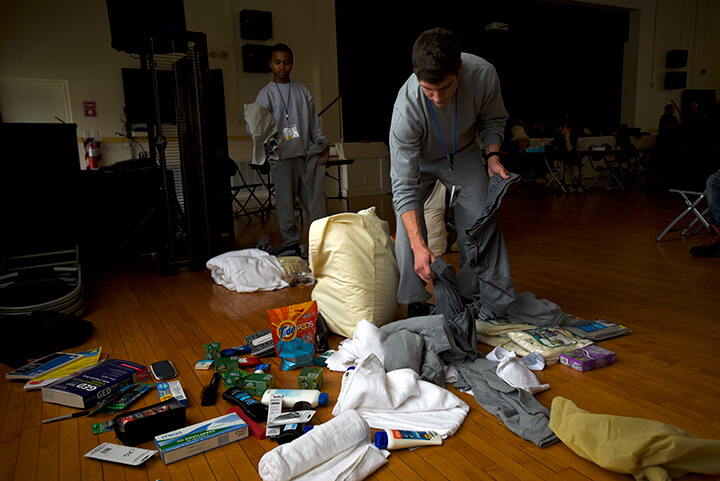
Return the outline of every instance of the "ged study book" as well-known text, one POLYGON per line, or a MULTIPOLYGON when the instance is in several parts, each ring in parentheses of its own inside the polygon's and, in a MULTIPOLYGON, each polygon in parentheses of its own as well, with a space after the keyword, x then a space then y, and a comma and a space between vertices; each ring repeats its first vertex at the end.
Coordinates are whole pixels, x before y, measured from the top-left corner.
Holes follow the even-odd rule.
POLYGON ((109 359, 95 365, 56 381, 49 385, 42 388, 42 401, 83 409, 91 408, 107 397, 111 396, 121 389, 129 385, 144 381, 149 378, 149 371, 147 367, 130 361, 115 359, 109 359))

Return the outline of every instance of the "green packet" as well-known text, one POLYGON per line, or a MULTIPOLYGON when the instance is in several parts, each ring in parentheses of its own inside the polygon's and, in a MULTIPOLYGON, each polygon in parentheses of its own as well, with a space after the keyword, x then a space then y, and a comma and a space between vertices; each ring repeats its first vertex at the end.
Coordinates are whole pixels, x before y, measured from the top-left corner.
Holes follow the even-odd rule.
POLYGON ((221 350, 219 342, 212 342, 203 344, 203 360, 217 360, 220 356, 220 352, 221 350))
POLYGON ((238 369, 231 369, 225 371, 219 372, 223 383, 223 386, 227 389, 233 387, 237 387, 242 388, 245 379, 250 376, 250 373, 246 371, 238 369))
POLYGON ((98 423, 92 423, 92 430, 93 434, 99 434, 110 431, 114 431, 114 418, 107 421, 98 423))

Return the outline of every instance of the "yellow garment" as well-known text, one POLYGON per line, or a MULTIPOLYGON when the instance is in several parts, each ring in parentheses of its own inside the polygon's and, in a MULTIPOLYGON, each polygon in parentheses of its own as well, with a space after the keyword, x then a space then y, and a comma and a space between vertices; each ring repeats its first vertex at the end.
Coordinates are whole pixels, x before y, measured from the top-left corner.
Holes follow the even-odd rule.
POLYGON ((570 400, 557 396, 552 402, 549 426, 560 439, 565 444, 577 454, 609 470, 632 475, 638 480, 657 481, 668 481, 691 472, 712 475, 720 475, 720 440, 708 440, 699 438, 684 430, 652 420, 611 415, 593 414, 580 409, 570 400))

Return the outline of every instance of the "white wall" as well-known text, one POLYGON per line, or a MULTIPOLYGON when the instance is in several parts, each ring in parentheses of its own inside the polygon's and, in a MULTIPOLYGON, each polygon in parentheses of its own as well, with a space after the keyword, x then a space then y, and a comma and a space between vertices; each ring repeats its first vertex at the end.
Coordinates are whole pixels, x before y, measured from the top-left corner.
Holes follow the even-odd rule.
MULTIPOLYGON (((139 68, 141 62, 134 56, 114 50, 110 45, 111 39, 105 1, 99 0, 74 0, 70 2, 5 0, 0 3, 0 79, 10 79, 14 82, 26 80, 51 79, 67 81, 73 122, 78 124, 78 136, 82 135, 83 130, 98 130, 103 140, 103 165, 129 158, 128 144, 114 133, 123 131, 122 115, 124 103, 120 68, 139 68), (96 118, 83 118, 83 103, 86 99, 96 101, 98 114, 96 118)), ((187 29, 207 34, 208 51, 216 54, 209 58, 210 67, 223 69, 228 129, 231 155, 239 160, 249 159, 242 105, 254 101, 257 91, 271 79, 271 74, 251 74, 242 71, 241 47, 246 41, 240 38, 239 12, 244 9, 272 11, 274 37, 267 41, 251 42, 269 45, 279 42, 287 43, 293 48, 295 56, 293 79, 305 84, 313 94, 318 110, 333 100, 338 94, 334 2, 330 0, 184 0, 187 29)), ((324 130, 330 141, 340 140, 338 107, 334 107, 321 118, 324 130)))

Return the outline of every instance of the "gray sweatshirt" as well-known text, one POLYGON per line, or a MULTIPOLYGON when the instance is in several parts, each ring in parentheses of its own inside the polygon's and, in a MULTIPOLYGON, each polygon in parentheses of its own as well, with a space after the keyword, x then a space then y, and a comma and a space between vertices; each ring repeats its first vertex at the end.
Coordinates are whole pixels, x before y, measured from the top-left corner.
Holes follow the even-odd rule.
POLYGON ((319 144, 327 144, 328 142, 322 131, 312 95, 305 86, 297 82, 291 81, 285 84, 278 84, 271 80, 258 94, 255 102, 265 107, 270 111, 277 122, 277 128, 283 138, 281 146, 281 156, 285 159, 297 157, 305 157, 310 147, 310 143, 319 144), (300 137, 289 140, 284 139, 283 130, 288 124, 297 126, 300 137), (286 108, 287 106, 288 121, 286 121, 286 108))
MULTIPOLYGON (((413 73, 400 90, 394 106, 389 139, 393 199, 398 215, 410 210, 419 209, 422 203, 419 197, 420 173, 419 163, 439 161, 446 162, 433 118, 434 113, 446 153, 452 155, 455 119, 455 99, 451 100, 445 107, 432 106, 432 113, 428 104, 427 97, 423 94, 417 77, 413 73)), ((502 99, 499 80, 495 68, 487 61, 474 55, 462 53, 463 69, 458 80, 457 103, 457 131, 456 150, 460 151, 478 138, 485 146, 501 143, 507 114, 502 99)))

